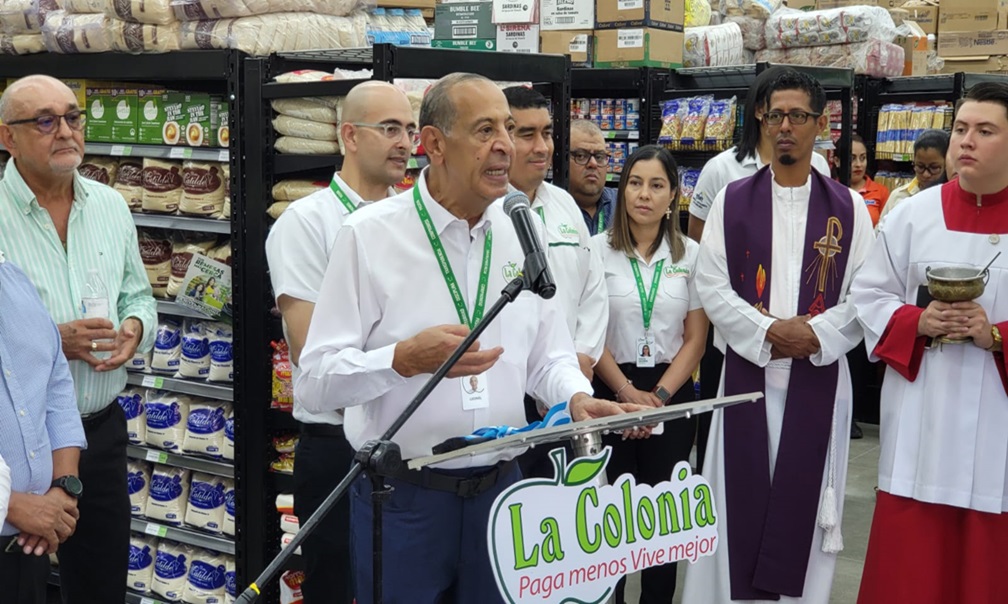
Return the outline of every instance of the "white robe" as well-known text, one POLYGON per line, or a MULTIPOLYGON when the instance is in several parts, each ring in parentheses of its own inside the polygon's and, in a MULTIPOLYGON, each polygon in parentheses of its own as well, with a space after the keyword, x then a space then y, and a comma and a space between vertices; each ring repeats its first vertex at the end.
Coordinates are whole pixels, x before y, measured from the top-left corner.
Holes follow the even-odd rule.
MULTIPOLYGON (((724 189, 715 198, 702 238, 697 274, 697 287, 706 312, 715 328, 715 346, 723 352, 727 343, 744 359, 766 368, 766 405, 770 471, 773 476, 783 420, 791 361, 787 359, 771 361, 771 346, 765 334, 773 319, 764 316, 733 291, 727 269, 724 226, 724 189)), ((821 343, 820 351, 809 359, 817 367, 839 362, 838 383, 834 406, 833 437, 827 454, 822 483, 824 491, 832 466, 838 518, 842 518, 849 443, 851 396, 850 375, 845 356, 864 337, 854 307, 846 295, 853 275, 866 259, 874 239, 871 220, 861 196, 851 190, 854 207, 854 233, 845 238, 848 257, 839 304, 809 321, 821 343)), ((807 277, 803 265, 806 221, 811 184, 810 179, 803 187, 785 188, 773 183, 773 234, 770 314, 785 319, 796 316, 800 286, 807 277)), ((716 508, 720 515, 718 522, 719 544, 714 556, 700 559, 687 568, 683 604, 710 604, 731 602, 725 488, 723 413, 716 410, 713 415, 704 474, 712 486, 716 508)), ((782 596, 778 602, 828 603, 837 555, 822 552, 824 531, 817 527, 814 532, 802 599, 782 596)), ((724 391, 723 377, 718 394, 724 391)))
MULTIPOLYGON (((916 381, 910 382, 888 367, 881 395, 879 486, 884 492, 921 501, 993 513, 1008 512, 1008 400, 993 355, 969 343, 925 350, 916 381)), ((868 263, 851 288, 864 327, 868 351, 873 352, 893 314, 903 303, 916 304, 918 286, 927 284, 925 273, 928 266, 985 265, 997 252, 1008 250, 1008 237, 1001 235, 994 244, 987 233, 948 232, 941 202, 941 187, 930 188, 913 197, 913 201, 897 208, 885 219, 868 263)), ((1008 301, 1000 292, 1008 287, 1008 254, 1002 254, 993 264, 984 294, 977 300, 993 323, 1008 320, 1008 301)))

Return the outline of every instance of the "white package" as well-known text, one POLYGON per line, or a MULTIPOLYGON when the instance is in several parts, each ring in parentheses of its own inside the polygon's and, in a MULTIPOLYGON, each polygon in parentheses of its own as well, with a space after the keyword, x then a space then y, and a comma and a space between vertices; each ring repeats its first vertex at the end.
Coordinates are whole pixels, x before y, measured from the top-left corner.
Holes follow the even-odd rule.
POLYGON ((70 13, 100 13, 104 11, 106 4, 108 0, 62 0, 63 8, 70 13))
POLYGON ((127 486, 130 500, 131 516, 144 516, 150 497, 151 473, 150 467, 146 462, 130 459, 127 463, 127 486))
POLYGON ((737 65, 742 64, 744 60, 742 32, 738 24, 731 22, 719 25, 690 28, 685 28, 685 38, 683 56, 684 67, 715 67, 737 65))
POLYGON ((887 9, 879 6, 855 6, 828 10, 807 12, 786 9, 776 12, 768 18, 765 31, 767 47, 772 49, 802 47, 815 47, 827 45, 850 44, 873 40, 892 41, 895 35, 895 25, 887 9))
POLYGON ((209 375, 210 363, 210 355, 209 340, 206 334, 204 323, 200 321, 186 320, 184 324, 180 359, 177 377, 205 379, 209 375))
POLYGON ((281 514, 280 525, 281 531, 285 533, 296 534, 298 533, 300 529, 299 518, 292 514, 281 514))
POLYGON ((756 53, 756 60, 777 63, 839 68, 851 68, 857 74, 879 77, 895 77, 903 74, 905 49, 901 46, 880 40, 872 40, 858 44, 852 44, 784 49, 766 49, 756 53))
POLYGON ((61 8, 57 0, 4 0, 0 5, 0 31, 8 35, 34 33, 40 32, 49 14, 61 8))
POLYGON ((301 587, 305 577, 303 571, 286 571, 281 575, 280 582, 280 604, 299 604, 303 603, 303 595, 301 587))
POLYGON ((725 23, 734 23, 738 25, 742 35, 743 47, 747 50, 761 50, 766 47, 765 28, 766 19, 742 15, 725 17, 725 23))
POLYGON ((114 50, 119 52, 140 53, 148 52, 153 53, 160 53, 179 50, 180 44, 180 29, 178 24, 162 25, 129 22, 116 19, 112 19, 111 43, 114 50))
POLYGON ((155 465, 151 477, 150 496, 148 500, 145 516, 149 519, 173 526, 181 526, 184 520, 189 491, 190 471, 186 469, 160 465, 155 465))
MULTIPOLYGON (((178 320, 162 318, 158 325, 152 356, 151 371, 159 373, 174 373, 178 370, 181 356, 182 324, 178 320)), ((166 285, 169 279, 165 278, 166 285)))
POLYGON ((338 129, 336 123, 326 123, 284 115, 279 115, 273 119, 272 123, 277 134, 282 135, 324 141, 336 141, 338 137, 338 129))
POLYGON ((212 457, 221 457, 223 447, 226 418, 231 412, 231 406, 229 402, 206 400, 198 400, 190 404, 182 448, 183 452, 199 454, 212 457))
POLYGON ((229 383, 233 381, 233 329, 225 323, 209 323, 208 328, 208 334, 210 350, 210 367, 208 381, 229 383))
POLYGON ((175 453, 181 453, 190 406, 193 400, 188 396, 169 392, 150 390, 147 393, 146 413, 147 423, 146 443, 154 447, 175 453))
POLYGON ((43 38, 40 34, 16 34, 12 35, 0 34, 0 53, 11 55, 24 55, 45 52, 46 50, 43 38))
POLYGON ((225 556, 225 593, 228 602, 233 602, 237 595, 236 566, 234 556, 225 556))
POLYGON ((126 367, 128 371, 139 372, 149 372, 151 366, 153 355, 153 349, 146 352, 141 352, 137 351, 132 358, 128 362, 126 367))
POLYGON ((280 493, 276 496, 275 503, 277 512, 281 514, 293 514, 294 502, 294 494, 280 493))
POLYGON ((227 460, 233 461, 235 457, 234 419, 233 408, 225 421, 224 436, 222 451, 222 457, 227 460))
POLYGON ((226 575, 226 555, 206 549, 195 550, 189 569, 183 593, 183 600, 188 604, 219 604, 223 601, 226 575))
POLYGON ((177 21, 169 0, 112 0, 105 3, 105 14, 110 17, 129 22, 163 25, 167 25, 177 21))
POLYGON ((334 105, 338 103, 341 97, 332 97, 327 100, 312 98, 301 98, 279 99, 271 101, 272 108, 279 114, 313 121, 334 124, 339 121, 339 114, 334 105))
POLYGON ((127 587, 141 593, 149 593, 151 589, 157 549, 157 540, 152 537, 131 533, 130 537, 127 579, 127 587))
POLYGON ((276 139, 274 146, 275 150, 281 153, 297 154, 301 155, 322 154, 340 154, 340 147, 337 141, 324 141, 298 137, 288 136, 281 136, 276 139))
POLYGON ((233 481, 214 475, 196 472, 192 476, 185 520, 186 524, 206 531, 218 534, 222 532, 225 509, 225 494, 227 490, 234 490, 233 481))
MULTIPOLYGON (((281 536, 280 546, 282 550, 286 549, 291 543, 296 535, 289 533, 283 533, 281 536)), ((301 555, 301 550, 300 546, 294 551, 295 555, 301 555)))
POLYGON ((225 511, 222 530, 223 533, 232 537, 236 534, 235 511, 235 504, 236 498, 233 481, 225 492, 225 511))
POLYGON ((51 52, 68 54, 108 52, 113 50, 112 45, 111 24, 108 18, 100 14, 71 14, 64 11, 56 11, 48 14, 42 27, 43 40, 47 49, 51 52))
POLYGON ((215 162, 187 161, 183 163, 182 177, 183 181, 183 193, 180 199, 179 209, 182 214, 211 217, 215 218, 221 216, 225 199, 224 172, 222 164, 215 162))
POLYGON ((276 52, 319 49, 324 48, 353 48, 366 46, 366 15, 360 11, 344 17, 305 13, 278 13, 212 21, 199 21, 183 24, 181 31, 181 46, 185 49, 214 49, 229 48, 242 51, 256 56, 264 56, 276 52))
POLYGON ((163 539, 158 547, 152 584, 152 591, 170 601, 176 602, 182 599, 188 574, 189 566, 194 554, 194 548, 163 539))
POLYGON ((117 401, 125 414, 127 425, 127 434, 130 443, 140 445, 146 442, 145 390, 137 388, 130 388, 117 395, 117 401))

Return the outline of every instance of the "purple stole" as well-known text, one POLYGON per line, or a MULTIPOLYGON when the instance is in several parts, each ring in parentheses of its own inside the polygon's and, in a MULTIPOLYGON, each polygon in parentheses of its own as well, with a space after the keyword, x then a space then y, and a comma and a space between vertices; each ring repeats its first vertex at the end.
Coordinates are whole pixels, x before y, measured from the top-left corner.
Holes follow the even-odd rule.
MULTIPOLYGON (((793 359, 773 481, 770 477, 768 433, 765 400, 724 409, 724 455, 731 596, 732 600, 778 600, 780 596, 802 597, 814 531, 832 421, 838 377, 838 363, 816 368, 808 359, 793 359)), ((854 226, 854 209, 849 189, 822 176, 813 168, 802 264, 803 274, 796 313, 817 315, 838 304, 854 226)), ((734 292, 756 308, 769 311, 773 228, 772 172, 766 166, 750 177, 728 185, 725 196, 724 221, 727 267, 734 292)), ((765 390, 765 370, 741 357, 729 346, 725 354, 724 396, 765 390)))

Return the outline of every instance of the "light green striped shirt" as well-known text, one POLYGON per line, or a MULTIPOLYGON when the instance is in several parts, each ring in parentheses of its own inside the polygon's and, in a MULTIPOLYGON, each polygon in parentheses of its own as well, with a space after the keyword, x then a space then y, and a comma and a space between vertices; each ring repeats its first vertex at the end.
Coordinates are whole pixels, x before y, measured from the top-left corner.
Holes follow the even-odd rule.
MULTIPOLYGON (((156 329, 156 305, 139 252, 136 228, 127 206, 120 194, 108 186, 74 175, 74 201, 69 218, 66 249, 65 251, 48 212, 39 206, 34 194, 23 180, 13 160, 8 161, 0 187, 0 250, 29 276, 56 323, 61 324, 83 318, 81 300, 89 269, 97 268, 109 294, 111 320, 117 330, 122 318, 135 317, 142 322, 144 331, 139 350, 146 351, 152 347, 156 329)), ((97 373, 83 361, 75 360, 69 363, 76 389, 78 405, 82 415, 104 409, 126 385, 125 367, 109 372, 97 373)))

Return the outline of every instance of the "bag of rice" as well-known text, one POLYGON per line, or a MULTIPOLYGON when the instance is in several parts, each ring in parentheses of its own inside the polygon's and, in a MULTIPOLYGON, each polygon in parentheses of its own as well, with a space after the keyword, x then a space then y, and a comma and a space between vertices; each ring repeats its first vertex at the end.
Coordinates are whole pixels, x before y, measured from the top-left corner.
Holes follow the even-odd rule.
POLYGON ((147 404, 146 408, 147 426, 146 442, 151 446, 175 453, 181 453, 189 410, 192 400, 189 396, 166 392, 149 390, 147 396, 147 404))
POLYGON ((235 512, 236 508, 236 497, 233 482, 225 492, 225 512, 223 521, 222 532, 227 535, 235 537, 236 531, 235 512))
POLYGON ((179 370, 175 377, 205 379, 209 373, 210 363, 210 355, 209 340, 207 336, 205 325, 202 321, 191 320, 187 319, 184 324, 179 370))
POLYGON ((86 156, 78 168, 79 174, 83 177, 110 186, 115 182, 118 166, 118 161, 110 157, 102 156, 86 156))
POLYGON ((278 201, 271 204, 267 209, 266 213, 276 221, 293 202, 285 201, 278 201))
POLYGON ((234 414, 232 409, 225 420, 224 437, 222 451, 222 456, 224 459, 233 461, 235 459, 234 440, 234 414))
POLYGON ((188 452, 217 458, 221 457, 224 440, 226 418, 232 411, 230 403, 221 401, 202 400, 191 403, 182 450, 188 452))
POLYGON ((180 199, 179 211, 184 214, 213 217, 219 217, 223 210, 225 194, 223 171, 220 164, 212 162, 185 161, 182 168, 182 180, 183 192, 180 199))
POLYGON ((179 233, 174 241, 171 262, 171 273, 166 290, 168 297, 175 298, 178 294, 194 254, 201 254, 206 255, 216 242, 216 235, 195 233, 179 233))
POLYGON ((276 201, 295 201, 312 194, 329 186, 329 182, 323 181, 315 181, 303 179, 289 179, 280 181, 273 186, 271 192, 272 198, 276 201))
POLYGON ((162 540, 158 546, 152 583, 152 591, 172 602, 176 602, 182 599, 188 573, 190 562, 193 558, 194 548, 168 540, 162 540))
POLYGON ((234 556, 225 556, 225 593, 231 602, 238 596, 236 577, 236 566, 234 556))
POLYGON ((145 157, 143 161, 142 177, 143 187, 142 208, 144 212, 163 213, 175 213, 178 209, 183 190, 182 185, 182 163, 174 161, 167 161, 145 157))
POLYGON ((141 212, 144 189, 143 184, 143 160, 131 158, 124 158, 119 163, 113 188, 121 194, 132 212, 141 212))
POLYGON ((170 280, 173 243, 172 238, 164 231, 157 229, 138 229, 138 241, 141 258, 147 273, 148 280, 152 288, 154 296, 163 298, 167 297, 167 286, 170 280))
POLYGON ((187 525, 213 533, 218 534, 222 532, 225 509, 225 493, 229 486, 233 489, 233 485, 228 484, 228 480, 221 477, 197 472, 192 475, 188 504, 185 520, 187 525))
POLYGON ((130 537, 127 580, 127 588, 142 593, 149 593, 151 589, 154 570, 154 560, 157 549, 157 540, 152 537, 131 533, 130 537))
POLYGON ((281 153, 308 155, 330 154, 335 155, 340 154, 340 148, 338 143, 334 141, 314 140, 306 138, 290 136, 279 136, 274 144, 275 150, 281 153))
POLYGON ((132 516, 142 516, 145 514, 150 494, 151 472, 150 466, 145 462, 131 459, 127 463, 127 482, 132 516))
POLYGON ((136 352, 131 360, 127 364, 127 370, 133 372, 149 372, 152 360, 153 349, 146 352, 136 352))
POLYGON ((153 372, 174 374, 179 368, 181 354, 182 332, 182 324, 177 319, 162 317, 158 326, 154 345, 151 366, 153 372))
POLYGON ((189 604, 218 604, 224 600, 225 574, 226 576, 225 555, 209 550, 196 550, 190 565, 187 580, 183 592, 183 601, 189 604))
POLYGON ((231 326, 224 323, 209 323, 208 328, 208 333, 210 352, 210 367, 208 381, 229 383, 233 381, 233 334, 231 326))
POLYGON ((218 246, 211 249, 207 255, 211 259, 222 263, 231 266, 231 259, 232 253, 230 240, 226 240, 225 242, 218 246))
POLYGON ((278 99, 271 101, 272 108, 279 114, 316 122, 335 124, 339 121, 339 115, 335 107, 337 101, 335 96, 326 101, 314 98, 300 98, 278 99))
POLYGON ((335 141, 338 137, 338 126, 334 123, 326 123, 283 115, 275 117, 272 123, 276 132, 281 135, 320 141, 335 141))
POLYGON ((171 526, 181 526, 185 517, 186 507, 189 491, 189 481, 190 471, 186 469, 161 465, 155 465, 151 478, 150 493, 145 512, 146 518, 171 526))
POLYGON ((123 410, 126 417, 128 438, 130 443, 139 445, 146 443, 145 391, 137 388, 131 388, 124 391, 117 396, 117 401, 123 410))

